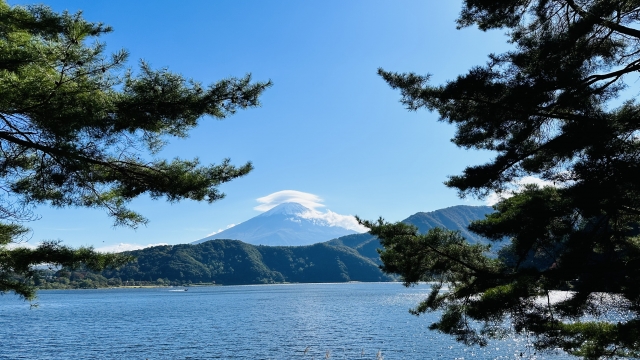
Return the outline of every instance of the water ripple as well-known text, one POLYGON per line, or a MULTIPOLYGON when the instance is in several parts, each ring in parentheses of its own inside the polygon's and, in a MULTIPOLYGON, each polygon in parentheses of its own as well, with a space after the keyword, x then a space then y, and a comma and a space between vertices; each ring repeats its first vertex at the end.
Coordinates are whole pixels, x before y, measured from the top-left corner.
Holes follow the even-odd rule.
MULTIPOLYGON (((376 359, 378 353, 386 359, 513 359, 526 349, 523 339, 510 339, 492 343, 487 348, 466 347, 441 334, 428 330, 428 325, 435 319, 434 314, 416 317, 407 312, 428 294, 428 285, 407 289, 396 283, 352 283, 347 284, 315 284, 213 287, 191 287, 188 292, 171 292, 169 288, 48 291, 39 292, 38 308, 33 309, 13 296, 0 296, 0 336, 2 348, 0 359, 256 359, 324 359, 327 354, 333 359, 376 359)), ((549 358, 570 358, 563 353, 545 355, 549 358)), ((529 356, 540 360, 546 356, 529 356)))

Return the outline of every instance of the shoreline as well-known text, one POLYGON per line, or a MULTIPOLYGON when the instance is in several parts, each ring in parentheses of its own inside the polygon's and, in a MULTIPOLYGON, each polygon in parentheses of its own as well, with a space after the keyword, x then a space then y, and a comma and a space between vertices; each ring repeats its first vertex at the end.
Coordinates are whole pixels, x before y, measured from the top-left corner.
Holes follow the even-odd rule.
MULTIPOLYGON (((399 281, 375 281, 371 282, 361 281, 350 281, 348 282, 297 282, 295 283, 287 282, 268 284, 209 284, 205 283, 184 285, 132 285, 114 286, 90 288, 59 288, 37 289, 37 291, 64 290, 103 290, 120 289, 165 288, 169 289, 173 288, 178 289, 183 289, 193 287, 235 286, 255 286, 278 285, 288 285, 311 284, 354 284, 358 283, 362 284, 385 283, 402 283, 399 281)), ((429 284, 428 282, 423 284, 429 284)))

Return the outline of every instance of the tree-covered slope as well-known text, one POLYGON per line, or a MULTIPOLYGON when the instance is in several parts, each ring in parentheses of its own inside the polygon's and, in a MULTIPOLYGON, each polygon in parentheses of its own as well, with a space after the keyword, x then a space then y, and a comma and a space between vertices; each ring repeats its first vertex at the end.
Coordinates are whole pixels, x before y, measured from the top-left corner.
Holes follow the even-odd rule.
POLYGON ((374 262, 358 253, 355 249, 344 246, 333 246, 326 243, 321 243, 309 246, 297 247, 275 247, 261 246, 257 248, 262 254, 264 263, 271 269, 280 273, 290 282, 314 282, 375 281, 389 281, 391 278, 383 274, 374 262))
POLYGON ((235 240, 214 240, 194 245, 186 244, 170 246, 159 246, 130 252, 137 260, 117 270, 108 270, 101 274, 107 278, 119 278, 123 281, 155 281, 159 279, 165 279, 171 282, 177 281, 182 283, 197 282, 224 284, 249 284, 295 282, 333 282, 356 281, 388 281, 392 278, 383 274, 374 262, 362 256, 356 250, 343 246, 331 246, 327 244, 317 244, 309 246, 287 247, 254 246, 235 240))
POLYGON ((378 265, 382 264, 379 258, 379 255, 377 249, 381 247, 380 243, 377 237, 369 234, 370 233, 364 233, 362 234, 357 234, 349 235, 328 241, 326 244, 333 246, 343 246, 351 248, 358 252, 362 256, 369 259, 378 265))

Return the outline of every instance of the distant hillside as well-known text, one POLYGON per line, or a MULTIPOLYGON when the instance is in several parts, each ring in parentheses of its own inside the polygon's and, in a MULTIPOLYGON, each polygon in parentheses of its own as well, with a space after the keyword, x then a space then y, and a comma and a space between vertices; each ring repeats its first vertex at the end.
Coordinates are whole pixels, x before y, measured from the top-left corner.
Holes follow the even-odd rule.
POLYGON ((467 228, 472 221, 484 219, 485 216, 495 211, 492 207, 486 206, 470 206, 460 205, 429 212, 420 212, 410 216, 402 222, 417 226, 420 233, 426 233, 430 228, 440 227, 452 230, 456 230, 460 231, 462 236, 472 243, 488 243, 489 241, 469 231, 467 228))
POLYGON ((193 245, 188 244, 169 246, 160 246, 129 252, 136 257, 135 261, 118 270, 106 270, 101 274, 106 278, 119 278, 123 281, 155 281, 163 278, 171 282, 198 282, 222 284, 250 284, 296 282, 335 282, 358 281, 390 281, 392 278, 382 273, 374 262, 362 256, 352 248, 344 246, 333 246, 323 243, 308 246, 286 247, 255 246, 236 240, 213 240, 193 245))
MULTIPOLYGON (((488 206, 472 206, 460 205, 429 212, 420 212, 410 216, 401 222, 414 225, 418 228, 419 233, 426 233, 430 228, 439 227, 460 231, 462 236, 472 243, 478 243, 489 244, 491 241, 470 232, 467 227, 472 221, 484 219, 486 215, 491 213, 495 210, 488 206)), ((380 265, 381 264, 377 250, 381 246, 377 238, 367 233, 363 234, 359 234, 349 235, 328 241, 326 244, 351 247, 361 255, 380 265)), ((494 247, 500 247, 497 243, 494 247)))

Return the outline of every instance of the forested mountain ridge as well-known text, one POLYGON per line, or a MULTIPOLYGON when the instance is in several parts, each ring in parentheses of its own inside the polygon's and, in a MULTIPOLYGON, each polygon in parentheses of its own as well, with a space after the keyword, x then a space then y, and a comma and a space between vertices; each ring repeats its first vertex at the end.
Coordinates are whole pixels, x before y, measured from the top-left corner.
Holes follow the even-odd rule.
MULTIPOLYGON (((494 252, 502 245, 493 243, 487 239, 470 232, 467 228, 472 221, 484 219, 486 215, 494 211, 492 207, 488 206, 475 206, 459 205, 430 212, 419 212, 406 218, 402 222, 416 226, 420 233, 425 233, 432 228, 439 227, 459 231, 469 242, 474 243, 491 244, 494 252)), ((327 244, 351 247, 361 255, 381 266, 381 263, 377 249, 381 247, 378 238, 368 233, 348 235, 328 241, 327 244)))
POLYGON ((468 230, 468 226, 472 221, 484 219, 485 216, 495 211, 491 206, 474 206, 458 205, 430 212, 419 212, 402 221, 405 223, 415 225, 418 229, 420 233, 426 233, 429 229, 437 227, 460 231, 461 235, 467 239, 470 243, 490 243, 490 241, 468 230))
POLYGON ((170 282, 193 283, 240 284, 257 284, 291 282, 335 282, 358 281, 389 281, 393 278, 382 273, 376 263, 360 255, 354 249, 344 246, 334 246, 324 243, 305 246, 287 247, 256 246, 236 240, 213 240, 198 244, 185 244, 169 246, 160 246, 129 252, 137 259, 117 270, 106 270, 101 273, 106 278, 119 278, 123 281, 156 281, 160 278, 170 282))

